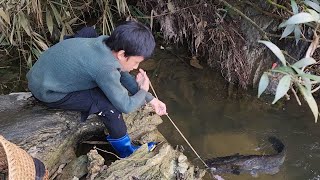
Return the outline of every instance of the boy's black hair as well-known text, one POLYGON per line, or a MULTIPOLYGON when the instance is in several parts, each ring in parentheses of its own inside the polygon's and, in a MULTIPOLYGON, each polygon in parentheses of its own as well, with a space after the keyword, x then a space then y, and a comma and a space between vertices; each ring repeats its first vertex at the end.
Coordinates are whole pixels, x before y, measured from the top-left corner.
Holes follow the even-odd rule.
POLYGON ((105 42, 108 47, 112 50, 116 52, 123 50, 125 51, 125 56, 142 56, 146 58, 150 57, 155 47, 155 42, 154 38, 150 29, 144 25, 138 22, 132 21, 127 21, 122 24, 116 27, 114 31, 112 32, 110 36, 105 42))

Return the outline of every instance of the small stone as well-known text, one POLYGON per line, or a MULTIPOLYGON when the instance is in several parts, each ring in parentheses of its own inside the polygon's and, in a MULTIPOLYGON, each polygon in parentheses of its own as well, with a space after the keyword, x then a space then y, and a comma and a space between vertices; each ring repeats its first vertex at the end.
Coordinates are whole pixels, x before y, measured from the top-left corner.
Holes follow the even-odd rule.
POLYGON ((177 167, 177 171, 182 174, 184 174, 187 170, 187 168, 181 167, 177 167))
POLYGON ((183 162, 179 163, 178 164, 179 167, 188 168, 189 167, 187 163, 183 162))
POLYGON ((178 158, 178 162, 184 162, 188 159, 187 158, 185 155, 181 154, 178 158))

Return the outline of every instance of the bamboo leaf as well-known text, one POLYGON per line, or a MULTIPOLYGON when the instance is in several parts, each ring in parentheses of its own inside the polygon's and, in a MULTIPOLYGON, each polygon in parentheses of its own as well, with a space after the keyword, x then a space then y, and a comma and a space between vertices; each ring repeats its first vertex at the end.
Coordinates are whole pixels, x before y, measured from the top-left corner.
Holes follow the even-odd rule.
POLYGON ((264 41, 260 40, 261 41, 257 41, 264 44, 278 57, 278 59, 282 62, 283 66, 286 66, 286 61, 284 56, 280 49, 274 44, 273 43, 268 41, 264 41))
POLYGON ((304 98, 307 102, 314 116, 315 120, 316 123, 318 118, 319 112, 318 107, 316 102, 314 98, 311 93, 311 91, 308 91, 304 86, 300 85, 299 84, 299 88, 304 98))
POLYGON ((280 39, 285 38, 286 37, 294 31, 296 25, 290 25, 286 26, 286 28, 284 30, 280 39))
POLYGON ((66 26, 63 25, 60 36, 60 40, 61 42, 66 34, 66 26))
POLYGON ((261 95, 266 89, 269 83, 269 80, 268 75, 269 74, 265 73, 261 76, 258 89, 258 97, 262 96, 261 95))
POLYGON ((277 87, 275 98, 273 102, 271 103, 273 104, 275 103, 286 94, 290 87, 291 81, 291 76, 289 75, 285 75, 285 76, 281 78, 277 87))
POLYGON ((292 75, 297 74, 295 72, 291 67, 287 66, 279 66, 281 67, 277 67, 274 69, 269 70, 272 72, 276 72, 284 74, 291 74, 292 75))
POLYGON ((313 58, 309 57, 308 58, 304 58, 298 61, 291 66, 293 66, 299 68, 300 68, 311 65, 312 64, 316 63, 316 62, 313 58))
POLYGON ((27 61, 27 66, 30 70, 32 67, 32 59, 31 54, 30 54, 27 61))
POLYGON ((28 35, 29 36, 31 37, 31 32, 30 28, 29 23, 24 13, 21 11, 19 14, 19 21, 22 27, 28 35))
POLYGON ((299 26, 297 25, 296 25, 294 30, 294 34, 296 42, 296 46, 297 45, 300 39, 301 35, 302 34, 299 26))
POLYGON ((54 16, 59 27, 60 27, 61 23, 62 23, 62 19, 60 14, 56 8, 51 2, 50 4, 51 8, 53 12, 54 16))
POLYGON ((78 19, 77 17, 75 18, 74 18, 69 21, 68 22, 69 25, 71 25, 75 23, 78 19))
POLYGON ((311 92, 312 86, 310 79, 306 78, 302 78, 305 86, 307 90, 311 92))
POLYGON ((317 20, 309 13, 303 12, 296 14, 289 18, 285 23, 281 23, 279 26, 279 27, 283 27, 291 24, 298 24, 310 22, 315 21, 317 20))
POLYGON ((300 74, 305 74, 302 70, 294 66, 291 67, 296 71, 297 74, 302 75, 300 74))
POLYGON ((311 15, 312 15, 316 22, 317 21, 320 19, 319 13, 311 9, 307 9, 311 15))
POLYGON ((10 25, 11 25, 10 21, 10 17, 9 16, 3 9, 4 8, 0 8, 0 17, 4 19, 4 21, 10 25))
POLYGON ((12 31, 11 31, 9 40, 11 44, 14 44, 15 43, 13 39, 15 30, 15 26, 17 18, 17 17, 15 14, 13 18, 13 23, 14 25, 12 27, 12 31))
POLYGON ((317 0, 312 0, 312 2, 313 2, 318 5, 319 5, 319 1, 317 0))
POLYGON ((298 7, 296 2, 294 1, 296 0, 291 0, 291 5, 293 13, 296 14, 298 13, 298 7))
POLYGON ((49 31, 52 36, 53 30, 53 19, 50 11, 47 7, 46 14, 46 23, 49 31))
POLYGON ((320 12, 320 8, 319 4, 316 3, 308 0, 305 0, 304 3, 312 8, 317 11, 320 12))
POLYGON ((34 40, 40 48, 44 51, 48 49, 48 47, 45 42, 40 39, 36 38, 34 38, 34 40))
POLYGON ((313 74, 309 74, 303 73, 305 74, 300 74, 298 75, 304 78, 308 78, 317 82, 320 83, 320 76, 312 75, 313 74))

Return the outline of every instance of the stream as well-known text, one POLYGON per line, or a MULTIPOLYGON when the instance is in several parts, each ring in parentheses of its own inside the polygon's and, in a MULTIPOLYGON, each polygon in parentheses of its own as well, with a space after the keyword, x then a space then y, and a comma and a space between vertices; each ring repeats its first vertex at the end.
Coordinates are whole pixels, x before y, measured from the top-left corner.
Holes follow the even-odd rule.
MULTIPOLYGON (((248 179, 267 180, 293 180, 297 179, 320 180, 320 130, 319 123, 315 123, 311 111, 303 100, 303 105, 299 106, 293 97, 288 101, 282 99, 274 105, 271 104, 274 96, 263 94, 261 98, 257 99, 257 90, 251 90, 245 91, 237 88, 237 86, 226 83, 220 72, 216 72, 209 68, 198 69, 191 66, 182 55, 187 54, 185 51, 157 50, 153 58, 141 64, 148 74, 159 98, 166 103, 169 115, 198 153, 204 159, 232 155, 238 153, 246 155, 251 154, 268 154, 275 153, 267 140, 269 136, 277 136, 286 146, 286 158, 278 173, 274 175, 260 174, 255 178, 248 174, 240 175, 224 174, 220 176, 226 179, 237 179, 244 180, 248 179)), ((190 161, 203 169, 203 165, 167 118, 163 116, 164 123, 160 125, 159 129, 172 146, 182 145, 190 161)), ((14 70, 1 68, 1 94, 5 94, 11 91, 26 91, 26 84, 24 78, 18 83, 11 85, 4 82, 14 79, 14 70)), ((208 174, 205 179, 211 179, 208 174)))
MULTIPOLYGON (((274 175, 259 174, 259 176, 255 178, 248 174, 240 175, 235 175, 225 174, 221 176, 226 179, 234 179, 281 180, 288 179, 292 180, 297 179, 317 180, 320 179, 320 130, 319 123, 315 123, 311 110, 302 99, 302 106, 299 106, 292 95, 289 101, 283 99, 273 106, 271 103, 274 96, 263 94, 261 98, 257 98, 257 90, 252 90, 246 91, 238 89, 236 85, 227 84, 220 72, 215 72, 209 69, 198 69, 191 66, 185 61, 178 57, 185 53, 176 52, 178 56, 165 50, 158 50, 151 62, 147 62, 151 67, 148 71, 151 81, 157 94, 162 101, 166 103, 169 115, 179 128, 200 156, 204 159, 232 155, 237 153, 246 155, 251 154, 270 154, 275 153, 272 149, 271 145, 267 140, 269 136, 274 136, 278 138, 285 144, 286 150, 286 158, 278 173, 274 175)), ((188 156, 190 161, 200 167, 204 166, 171 123, 167 117, 163 116, 164 123, 159 127, 160 131, 172 146, 182 145, 185 149, 184 153, 188 156)), ((208 174, 206 179, 210 179, 208 174)))

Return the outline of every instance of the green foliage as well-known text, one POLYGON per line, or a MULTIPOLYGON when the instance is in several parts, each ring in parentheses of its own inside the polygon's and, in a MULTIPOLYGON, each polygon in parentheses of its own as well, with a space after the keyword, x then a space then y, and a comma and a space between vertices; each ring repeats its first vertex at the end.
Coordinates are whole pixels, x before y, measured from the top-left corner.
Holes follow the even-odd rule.
POLYGON ((264 73, 261 77, 259 84, 258 91, 258 97, 262 96, 261 95, 266 89, 269 83, 269 82, 268 74, 266 73, 264 73))
POLYGON ((45 50, 55 42, 63 39, 64 35, 73 34, 73 28, 86 24, 83 14, 88 13, 92 17, 96 17, 97 21, 97 28, 101 29, 103 34, 108 34, 114 29, 113 14, 110 12, 116 12, 123 17, 131 17, 126 0, 118 0, 114 1, 104 0, 90 0, 83 2, 64 0, 26 0, 22 1, 6 0, 2 0, 0 7, 0 47, 10 54, 12 49, 17 50, 14 54, 18 54, 21 58, 25 60, 27 67, 32 67, 32 60, 34 60, 45 50))
POLYGON ((286 95, 290 87, 291 81, 291 76, 289 75, 285 75, 285 76, 281 78, 277 87, 275 98, 273 102, 271 103, 274 104, 281 98, 285 95, 286 95))
POLYGON ((286 61, 284 56, 280 49, 274 44, 268 41, 257 41, 264 44, 276 55, 283 65, 284 66, 286 66, 286 61))
POLYGON ((294 33, 296 41, 297 44, 300 39, 301 35, 301 24, 305 24, 310 25, 307 23, 319 23, 320 19, 320 13, 319 15, 320 9, 319 2, 316 0, 312 0, 314 1, 306 0, 302 2, 307 6, 312 8, 311 9, 307 8, 303 8, 304 12, 299 12, 299 8, 295 0, 291 0, 291 4, 292 10, 294 15, 292 16, 287 20, 279 25, 280 28, 286 27, 285 28, 282 34, 281 38, 285 38, 293 32, 295 32, 294 33))
POLYGON ((294 89, 298 90, 308 104, 314 116, 316 123, 319 115, 318 106, 312 94, 320 88, 314 88, 315 86, 320 84, 320 76, 315 75, 305 72, 306 67, 311 66, 316 63, 315 59, 311 57, 319 45, 319 38, 316 33, 320 24, 320 8, 318 0, 307 0, 303 1, 298 5, 295 0, 291 0, 291 5, 293 14, 290 18, 279 25, 280 28, 285 28, 282 34, 281 38, 285 38, 293 32, 295 36, 296 42, 297 44, 300 39, 301 35, 301 25, 307 25, 314 29, 314 38, 307 52, 305 57, 291 65, 292 64, 287 63, 283 54, 279 48, 271 42, 267 41, 259 41, 267 46, 277 57, 281 62, 283 66, 278 67, 274 69, 268 71, 263 74, 260 80, 258 92, 259 97, 267 87, 269 81, 267 75, 271 73, 280 73, 284 75, 281 79, 278 84, 274 101, 272 103, 276 103, 279 99, 286 95, 289 89, 292 89, 297 99, 298 103, 300 103, 299 99, 294 89), (299 14, 299 9, 303 10, 299 14))
MULTIPOLYGON (((258 92, 258 97, 264 92, 268 85, 269 81, 268 77, 268 73, 280 73, 284 75, 279 82, 276 92, 275 98, 272 104, 276 103, 279 99, 286 95, 289 89, 297 86, 299 90, 308 104, 314 115, 315 121, 317 122, 318 115, 319 115, 318 111, 318 107, 312 95, 312 87, 311 89, 312 84, 320 83, 320 76, 318 76, 306 73, 302 70, 306 67, 317 62, 313 58, 309 57, 310 58, 304 58, 298 61, 292 65, 288 64, 287 66, 281 66, 264 73, 261 78, 259 83, 258 92)), ((284 57, 282 53, 279 48, 274 48, 277 46, 270 42, 261 41, 264 45, 265 43, 279 59, 284 57)), ((284 58, 282 61, 286 62, 284 58)))

